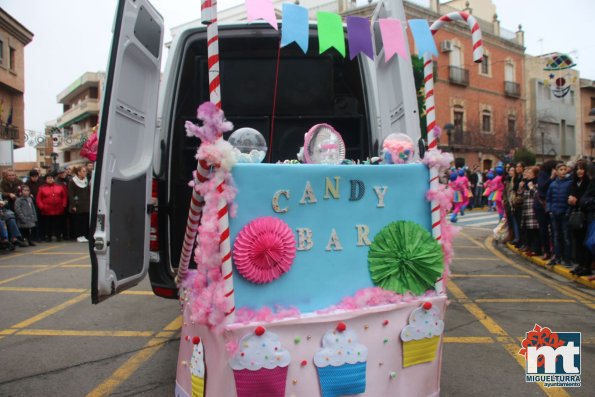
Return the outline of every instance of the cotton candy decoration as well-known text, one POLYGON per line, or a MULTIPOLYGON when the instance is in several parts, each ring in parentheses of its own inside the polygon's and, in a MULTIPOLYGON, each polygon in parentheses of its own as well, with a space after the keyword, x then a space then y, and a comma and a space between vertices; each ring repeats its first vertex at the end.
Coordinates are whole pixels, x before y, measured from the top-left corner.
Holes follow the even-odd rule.
POLYGON ((259 163, 263 161, 266 155, 267 149, 266 140, 260 132, 252 128, 245 127, 237 130, 232 133, 227 141, 234 147, 234 155, 238 163, 259 163))
POLYGON ((381 156, 386 164, 402 164, 409 163, 412 161, 414 154, 414 144, 410 137, 401 133, 392 133, 386 137, 383 143, 381 156))
POLYGON ((244 227, 236 237, 233 253, 234 262, 237 270, 243 277, 252 282, 258 284, 268 283, 276 279, 289 270, 296 255, 296 246, 293 232, 286 223, 279 219, 272 217, 262 217, 254 220, 244 227))
POLYGON ((303 155, 303 159, 305 163, 314 164, 340 164, 345 158, 345 145, 340 133, 335 130, 332 126, 323 123, 315 125, 306 133, 305 137, 303 155))
POLYGON ((443 171, 449 169, 451 164, 454 160, 452 153, 447 152, 443 152, 438 149, 430 150, 426 152, 424 157, 422 161, 430 168, 438 167, 439 171, 443 171))
POLYGON ((453 198, 453 193, 452 189, 448 189, 443 185, 439 185, 438 191, 428 190, 426 197, 428 201, 434 200, 438 202, 440 207, 440 222, 441 234, 442 236, 439 242, 441 244, 444 256, 444 276, 449 275, 449 266, 453 259, 454 253, 453 241, 460 229, 447 221, 447 213, 452 206, 453 198))

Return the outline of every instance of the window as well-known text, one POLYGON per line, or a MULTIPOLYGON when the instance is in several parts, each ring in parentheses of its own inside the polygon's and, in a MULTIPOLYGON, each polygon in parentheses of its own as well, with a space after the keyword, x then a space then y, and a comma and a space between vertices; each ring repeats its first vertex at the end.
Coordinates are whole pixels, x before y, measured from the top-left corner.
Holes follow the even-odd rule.
POLYGON ((511 62, 509 62, 505 64, 505 81, 511 82, 515 82, 516 81, 515 77, 515 73, 514 66, 511 62))
POLYGON ((483 55, 482 61, 481 64, 481 74, 488 75, 490 74, 489 62, 489 58, 487 55, 483 55))
POLYGON ((509 134, 515 134, 516 132, 516 120, 514 116, 509 116, 508 121, 508 130, 509 134))
POLYGON ((10 47, 9 50, 9 68, 10 70, 14 70, 15 68, 15 55, 16 51, 14 48, 10 47))
POLYGON ((489 110, 485 110, 483 111, 482 112, 482 131, 485 132, 491 132, 491 113, 489 110))
POLYGON ((455 127, 454 132, 454 138, 453 142, 457 144, 461 144, 463 135, 464 123, 464 110, 462 106, 456 104, 453 114, 453 122, 455 127))
POLYGON ((4 49, 3 44, 4 44, 3 40, 0 40, 0 65, 4 63, 3 61, 4 59, 4 49))

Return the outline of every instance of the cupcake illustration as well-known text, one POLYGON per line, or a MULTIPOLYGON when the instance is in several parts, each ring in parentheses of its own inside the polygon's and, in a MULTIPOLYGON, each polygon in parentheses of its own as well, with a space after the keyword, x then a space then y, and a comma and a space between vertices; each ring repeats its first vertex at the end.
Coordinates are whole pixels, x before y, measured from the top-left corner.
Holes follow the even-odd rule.
POLYGON ((431 362, 435 359, 440 337, 444 329, 444 322, 440 319, 438 310, 432 307, 431 302, 425 302, 422 306, 417 308, 410 314, 409 323, 401 332, 401 339, 403 342, 403 367, 407 367, 422 363, 431 362))
POLYGON ((239 349, 230 361, 230 365, 233 370, 237 393, 237 397, 284 397, 288 367, 291 360, 289 352, 282 347, 277 335, 259 325, 253 332, 242 337, 239 343, 239 349))
POLYGON ((318 372, 319 380, 322 393, 322 397, 334 397, 346 395, 359 394, 365 392, 366 386, 366 368, 368 352, 367 347, 359 343, 355 332, 347 329, 345 323, 340 322, 335 329, 327 331, 324 336, 322 342, 322 348, 314 355, 314 362, 318 372))
POLYGON ((202 343, 199 337, 195 336, 192 340, 193 344, 193 352, 191 357, 190 368, 191 375, 192 393, 192 397, 204 397, 204 382, 205 376, 204 353, 204 348, 202 343))

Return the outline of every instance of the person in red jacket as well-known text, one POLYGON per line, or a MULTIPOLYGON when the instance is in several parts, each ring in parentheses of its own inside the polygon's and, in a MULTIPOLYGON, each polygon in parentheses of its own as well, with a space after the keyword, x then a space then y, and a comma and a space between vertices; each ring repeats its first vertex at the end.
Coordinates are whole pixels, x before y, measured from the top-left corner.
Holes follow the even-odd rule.
POLYGON ((45 239, 48 243, 52 241, 52 234, 56 237, 57 241, 62 241, 64 230, 64 216, 67 203, 67 190, 61 185, 54 182, 55 175, 51 173, 45 174, 45 184, 40 187, 36 199, 36 203, 40 211, 43 221, 45 239))

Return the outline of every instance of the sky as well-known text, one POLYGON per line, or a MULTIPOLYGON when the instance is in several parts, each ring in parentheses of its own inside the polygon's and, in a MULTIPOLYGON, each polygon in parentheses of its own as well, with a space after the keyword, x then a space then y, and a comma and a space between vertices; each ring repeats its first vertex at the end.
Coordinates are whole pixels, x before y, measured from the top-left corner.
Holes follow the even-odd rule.
MULTIPOLYGON (((106 71, 111 41, 111 31, 117 0, 0 0, 0 6, 35 34, 33 41, 25 47, 25 130, 42 132, 46 122, 56 119, 63 112, 56 101, 57 95, 85 72, 106 71)), ((590 20, 595 14, 595 0, 492 0, 496 7, 501 27, 515 32, 520 23, 525 33, 526 54, 537 55, 556 51, 568 53, 574 58, 582 78, 595 79, 595 28, 590 20)), ((200 17, 200 0, 150 0, 164 18, 165 24, 164 40, 169 42, 171 28, 200 17)), ((25 148, 15 151, 15 161, 33 161, 34 150, 25 148)), ((219 0, 219 10, 245 2, 242 0, 219 0)), ((164 51, 163 64, 168 55, 164 51)), ((366 0, 357 0, 365 5, 366 0)))

